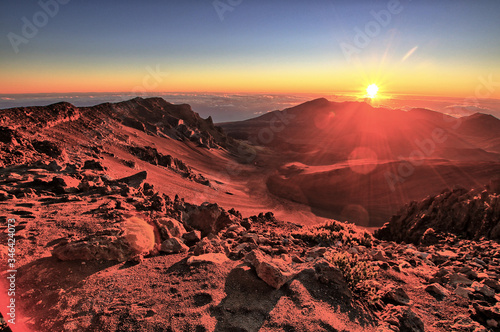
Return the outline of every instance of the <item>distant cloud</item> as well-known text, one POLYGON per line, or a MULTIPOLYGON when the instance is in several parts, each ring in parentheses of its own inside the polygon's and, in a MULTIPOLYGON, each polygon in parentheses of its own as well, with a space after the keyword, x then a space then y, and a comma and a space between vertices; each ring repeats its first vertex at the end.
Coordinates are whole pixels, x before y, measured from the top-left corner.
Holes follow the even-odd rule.
MULTIPOLYGON (((339 102, 349 100, 356 100, 356 96, 347 94, 343 95, 328 94, 324 95, 305 94, 297 95, 265 94, 193 93, 152 93, 144 97, 161 97, 172 104, 190 104, 193 110, 205 118, 211 115, 215 123, 222 122, 237 121, 252 118, 271 111, 285 109, 319 97, 324 97, 331 101, 339 102)), ((373 105, 375 106, 409 110, 413 108, 425 108, 456 116, 469 115, 478 112, 490 114, 500 118, 500 100, 481 100, 481 104, 475 106, 463 105, 463 99, 457 98, 442 98, 434 99, 430 97, 406 96, 404 97, 394 97, 384 100, 382 105, 373 105)), ((68 93, 66 94, 50 94, 0 95, 0 109, 27 106, 43 106, 63 101, 67 101, 77 106, 91 106, 108 102, 115 103, 137 97, 129 93, 68 93)))
POLYGON ((452 105, 445 107, 445 113, 452 116, 467 116, 476 113, 480 113, 491 114, 492 110, 484 108, 482 108, 470 105, 452 105))

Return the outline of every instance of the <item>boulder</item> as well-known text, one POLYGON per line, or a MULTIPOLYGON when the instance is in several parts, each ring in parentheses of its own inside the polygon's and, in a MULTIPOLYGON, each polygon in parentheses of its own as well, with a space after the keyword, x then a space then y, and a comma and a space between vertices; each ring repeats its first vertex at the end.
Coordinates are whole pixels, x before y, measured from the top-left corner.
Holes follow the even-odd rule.
POLYGON ((189 251, 189 247, 188 247, 183 243, 181 239, 175 237, 166 240, 161 244, 160 251, 163 252, 171 254, 181 253, 189 251))
POLYGON ((136 254, 143 254, 149 252, 154 249, 155 243, 155 239, 154 230, 153 226, 152 226, 142 219, 137 217, 131 217, 126 220, 122 225, 124 232, 123 236, 124 238, 130 246, 131 250, 136 254))
POLYGON ((133 252, 128 244, 124 239, 117 236, 103 236, 105 235, 85 238, 80 240, 69 242, 64 242, 60 243, 53 248, 52 255, 57 258, 64 261, 77 260, 85 260, 89 261, 96 260, 125 261, 134 256, 133 252))
POLYGON ((183 220, 188 225, 201 231, 203 237, 212 234, 216 234, 227 226, 235 222, 236 217, 228 213, 216 204, 205 203, 198 207, 192 207, 192 209, 185 214, 183 220))
POLYGON ((312 268, 315 274, 315 278, 320 282, 329 285, 326 287, 335 287, 342 294, 348 298, 352 297, 351 291, 341 271, 327 260, 323 258, 320 258, 313 262, 312 268))
POLYGON ((472 304, 474 309, 476 313, 482 315, 483 321, 487 321, 485 320, 490 319, 500 320, 500 303, 497 302, 495 306, 488 306, 477 302, 473 302, 472 304))
POLYGON ((222 264, 228 261, 230 261, 229 260, 225 254, 219 253, 208 253, 210 254, 205 254, 197 256, 192 256, 188 258, 187 263, 188 265, 204 263, 222 264))
POLYGON ((263 253, 259 250, 254 250, 245 256, 245 261, 249 263, 254 267, 259 278, 266 282, 270 286, 276 289, 280 288, 286 283, 292 279, 295 275, 294 271, 292 271, 284 261, 279 259, 273 259, 263 253))
POLYGON ((500 292, 500 283, 498 280, 490 278, 487 278, 483 280, 484 285, 485 285, 495 290, 496 292, 500 292))
POLYGON ((135 188, 139 188, 140 186, 147 177, 147 173, 146 171, 142 171, 133 175, 116 180, 116 182, 123 183, 127 185, 135 188))
POLYGON ((105 168, 101 163, 100 161, 96 160, 86 160, 84 164, 83 169, 96 170, 100 171, 104 171, 105 169, 105 168))
POLYGON ((396 288, 392 288, 386 291, 384 295, 382 296, 382 300, 387 303, 390 303, 398 305, 406 305, 410 304, 411 301, 409 297, 402 287, 398 287, 396 288))
POLYGON ((63 149, 60 148, 56 143, 46 140, 41 141, 37 140, 36 140, 32 142, 32 145, 37 152, 45 154, 50 157, 55 158, 56 158, 60 157, 63 153, 63 149))
POLYGON ((473 281, 468 278, 467 277, 467 276, 461 273, 454 273, 450 275, 449 276, 449 284, 455 287, 458 285, 464 285, 468 286, 472 285, 473 281))
POLYGON ((155 243, 153 227, 143 220, 136 217, 132 217, 119 224, 119 228, 106 230, 79 240, 61 242, 53 248, 52 255, 62 260, 96 260, 125 261, 135 256, 147 254, 153 250, 155 243))
POLYGON ((15 143, 16 141, 16 136, 19 136, 13 127, 8 127, 0 126, 0 142, 7 144, 15 143))
POLYGON ((182 223, 175 219, 168 217, 164 217, 166 218, 162 218, 158 219, 158 223, 165 226, 173 237, 181 238, 186 232, 186 230, 182 224, 182 223))
POLYGON ((201 240, 201 232, 197 230, 194 230, 183 234, 182 237, 186 244, 187 243, 195 243, 201 240))

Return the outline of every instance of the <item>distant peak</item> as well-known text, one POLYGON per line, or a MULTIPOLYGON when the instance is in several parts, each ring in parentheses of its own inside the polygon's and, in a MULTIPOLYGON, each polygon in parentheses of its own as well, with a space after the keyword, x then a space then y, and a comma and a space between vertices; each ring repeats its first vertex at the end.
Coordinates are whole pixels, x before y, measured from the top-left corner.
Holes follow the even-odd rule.
POLYGON ((306 104, 312 104, 321 105, 325 105, 330 103, 330 101, 323 97, 322 98, 318 98, 305 103, 306 104))
POLYGON ((312 107, 314 108, 323 107, 328 105, 331 103, 325 98, 319 98, 309 101, 305 102, 292 108, 300 108, 298 109, 304 108, 308 108, 312 107))
POLYGON ((484 113, 477 112, 471 115, 467 116, 467 118, 472 119, 496 119, 493 115, 484 113))
POLYGON ((64 101, 56 103, 47 106, 50 107, 55 108, 53 107, 62 108, 75 108, 77 107, 68 102, 64 101))

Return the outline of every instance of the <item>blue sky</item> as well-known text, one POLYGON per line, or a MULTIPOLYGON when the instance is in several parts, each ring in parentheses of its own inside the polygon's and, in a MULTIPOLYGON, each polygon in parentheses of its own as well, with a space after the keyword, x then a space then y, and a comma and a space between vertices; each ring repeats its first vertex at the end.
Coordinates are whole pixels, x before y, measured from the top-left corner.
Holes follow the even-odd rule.
MULTIPOLYGON (((364 30, 367 23, 374 20, 371 12, 385 10, 392 1, 308 1, 244 0, 225 13, 221 20, 211 0, 171 1, 118 1, 72 0, 60 6, 58 13, 48 21, 28 43, 18 45, 19 52, 15 53, 7 35, 12 32, 22 37, 23 16, 31 20, 42 9, 38 1, 3 0, 0 13, 0 75, 11 78, 0 86, 0 93, 123 91, 143 80, 145 66, 161 65, 171 76, 155 88, 159 91, 272 92, 294 92, 351 91, 364 85, 366 80, 379 80, 387 85, 387 90, 397 93, 432 93, 459 96, 474 90, 479 75, 500 75, 500 44, 497 39, 500 32, 500 1, 486 0, 473 1, 457 0, 432 1, 428 0, 400 0, 401 12, 392 16, 390 24, 380 30, 367 47, 360 50, 359 60, 353 64, 342 51, 341 42, 352 43, 357 28, 364 30), (404 64, 400 60, 416 46, 416 50, 404 64), (408 82, 407 75, 413 75, 414 79, 408 82)), ((238 3, 238 0, 221 0, 222 3, 238 3)), ((498 90, 492 97, 500 96, 498 90)), ((57 0, 41 0, 45 3, 57 0)))

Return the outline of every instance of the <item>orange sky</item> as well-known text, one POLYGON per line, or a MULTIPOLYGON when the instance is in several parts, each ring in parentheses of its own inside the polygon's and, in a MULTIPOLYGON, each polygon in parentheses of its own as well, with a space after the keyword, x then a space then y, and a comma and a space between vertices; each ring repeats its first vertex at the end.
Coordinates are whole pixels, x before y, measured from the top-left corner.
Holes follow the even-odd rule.
POLYGON ((380 94, 404 94, 466 98, 500 98, 500 44, 498 40, 500 2, 471 2, 446 0, 438 2, 427 0, 401 4, 385 23, 378 22, 373 13, 388 13, 387 3, 364 0, 352 2, 304 2, 291 0, 287 2, 252 2, 234 8, 221 18, 211 5, 190 2, 112 3, 99 3, 99 9, 91 2, 62 4, 58 13, 27 39, 24 35, 23 16, 28 18, 43 10, 36 2, 22 1, 8 2, 0 13, 4 38, 0 38, 0 94, 92 92, 149 92, 306 93, 332 94, 344 91, 363 91, 369 84, 376 83, 380 88, 380 94), (374 34, 369 32, 369 26, 376 27, 374 34))

